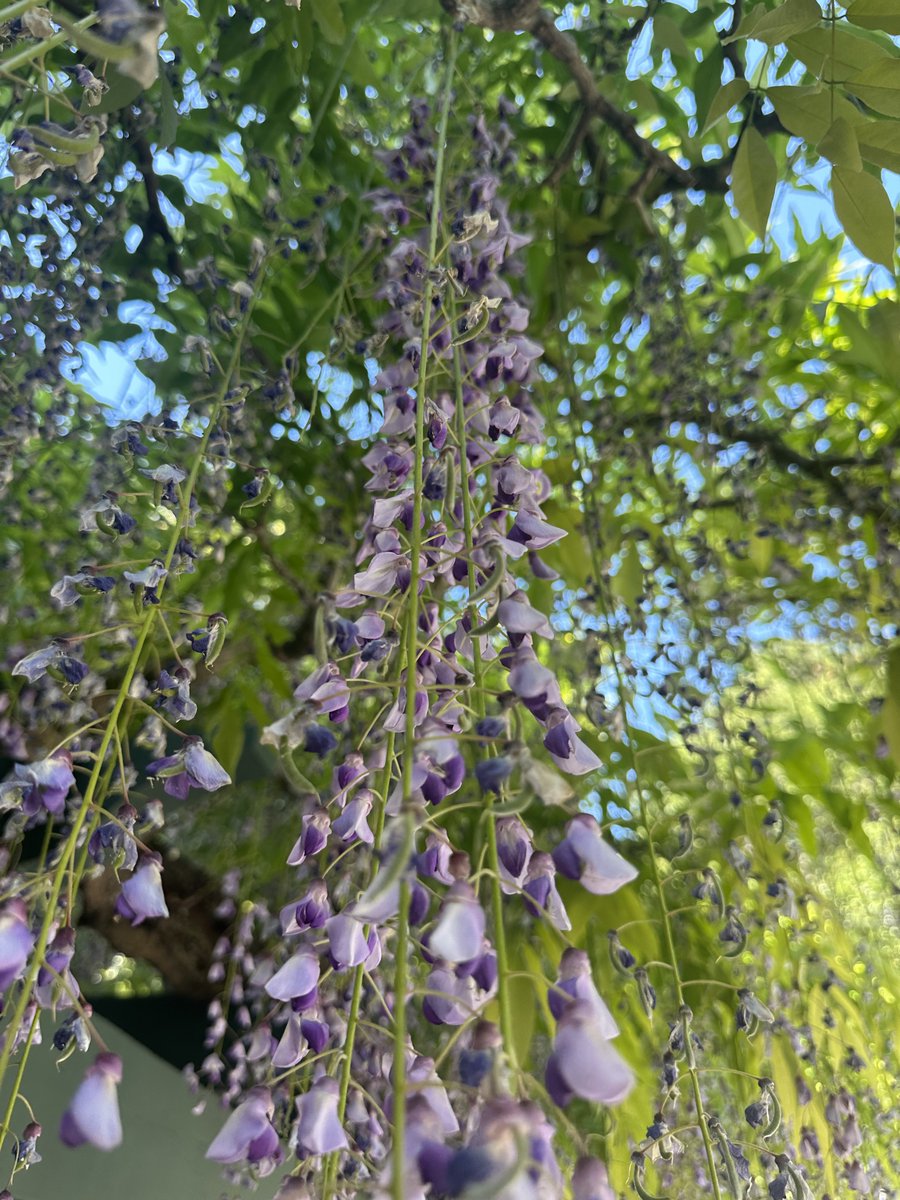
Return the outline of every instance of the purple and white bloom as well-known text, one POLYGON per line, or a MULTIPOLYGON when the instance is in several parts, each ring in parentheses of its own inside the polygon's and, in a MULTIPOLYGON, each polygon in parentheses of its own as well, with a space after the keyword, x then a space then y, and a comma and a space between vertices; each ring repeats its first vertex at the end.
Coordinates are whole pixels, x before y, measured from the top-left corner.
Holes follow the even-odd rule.
POLYGON ((116 913, 129 920, 133 926, 140 925, 144 920, 168 917, 169 913, 165 900, 162 884, 162 869, 161 860, 158 855, 146 855, 135 872, 123 883, 121 892, 116 902, 116 913))
POLYGON ((299 1014, 291 1013, 280 1040, 272 1056, 272 1064, 278 1071, 287 1070, 298 1064, 308 1052, 309 1046, 303 1032, 303 1019, 299 1014))
POLYGON ((165 793, 180 799, 187 799, 191 788, 212 792, 230 784, 232 779, 214 756, 206 750, 200 737, 189 737, 178 753, 150 762, 145 771, 151 779, 163 779, 165 793))
POLYGON ((168 464, 164 464, 155 468, 140 468, 141 473, 155 482, 170 485, 174 483, 180 483, 187 477, 187 473, 181 468, 168 464))
POLYGON ((566 931, 572 928, 566 910, 555 884, 556 869, 552 856, 543 852, 535 852, 531 857, 527 872, 524 879, 523 889, 526 899, 526 906, 532 916, 538 917, 543 913, 558 930, 566 931))
POLYGON ((116 581, 114 577, 101 575, 94 571, 86 568, 74 575, 65 575, 51 587, 50 594, 61 608, 73 606, 81 597, 94 593, 105 594, 113 589, 116 581))
POLYGON ((529 863, 532 853, 531 833, 516 815, 499 818, 496 823, 496 832, 501 884, 503 891, 510 894, 518 890, 529 863))
POLYGON ((23 901, 14 898, 8 902, 0 915, 0 993, 4 992, 23 972, 34 945, 35 939, 27 923, 27 909, 23 901))
POLYGON ((340 913, 328 919, 325 926, 329 944, 329 955, 336 970, 344 970, 366 962, 374 950, 377 937, 376 931, 371 929, 367 937, 364 924, 353 916, 345 913, 340 913))
POLYGON ((134 870, 138 859, 138 848, 132 833, 139 813, 129 803, 120 806, 117 815, 117 821, 108 821, 99 826, 91 836, 89 843, 89 853, 94 862, 103 867, 111 866, 115 870, 134 870))
POLYGON ((274 1111, 274 1106, 268 1089, 260 1087, 252 1089, 246 1100, 231 1113, 222 1129, 208 1148, 205 1158, 225 1164, 244 1162, 255 1164, 271 1161, 273 1167, 281 1158, 278 1136, 271 1121, 274 1111))
POLYGON ((438 1120, 442 1135, 449 1136, 458 1132, 460 1127, 449 1101, 446 1091, 435 1069, 434 1059, 426 1056, 417 1056, 407 1070, 407 1078, 411 1089, 423 1096, 438 1120))
POLYGON ((280 917, 282 934, 286 936, 302 932, 306 930, 322 928, 331 915, 331 908, 325 883, 321 880, 313 880, 306 895, 301 899, 286 906, 281 910, 280 917))
POLYGON ((445 896, 436 923, 429 936, 428 945, 430 955, 452 964, 467 962, 479 956, 483 948, 486 920, 484 912, 471 885, 463 880, 453 884, 445 896))
POLYGON ((75 777, 72 770, 72 756, 68 750, 61 749, 45 759, 28 764, 18 764, 14 766, 13 778, 0 785, 0 810, 14 807, 20 803, 26 816, 35 816, 42 808, 56 817, 63 812, 66 798, 75 782, 75 777))
POLYGON ((62 646, 57 642, 53 642, 48 646, 32 652, 21 659, 13 666, 11 674, 15 676, 21 676, 33 683, 44 676, 50 668, 58 664, 63 655, 62 646))
POLYGON ((336 1080, 324 1076, 314 1082, 309 1091, 297 1098, 296 1103, 298 1119, 295 1135, 298 1153, 302 1155, 317 1155, 329 1153, 348 1148, 348 1142, 338 1117, 339 1086, 336 1080))
POLYGON ((563 953, 560 961, 559 976, 554 986, 548 990, 548 1003, 554 1018, 560 1020, 573 999, 586 1002, 593 1008, 601 1035, 607 1039, 618 1037, 620 1030, 612 1014, 593 983, 590 958, 586 952, 570 946, 563 953))
POLYGON ((426 994, 423 1003, 423 1014, 431 1024, 456 1026, 464 1024, 475 1013, 477 1006, 475 984, 472 976, 458 977, 455 972, 443 963, 437 963, 426 980, 426 994))
POLYGON ((340 841, 346 844, 358 841, 371 845, 374 843, 374 835, 368 824, 368 816, 372 810, 374 799, 373 793, 367 789, 362 789, 349 801, 341 814, 333 823, 333 831, 340 841))
POLYGON ((332 661, 318 668, 293 691, 295 700, 313 706, 319 715, 328 715, 332 721, 343 721, 347 716, 349 711, 350 687, 343 678, 339 667, 332 661))
POLYGON ((190 697, 191 674, 186 667, 175 667, 172 673, 164 669, 160 673, 155 689, 156 694, 161 697, 159 707, 169 715, 173 721, 191 720, 196 716, 197 705, 190 697))
POLYGON ((610 1105, 619 1103, 627 1097, 634 1084, 634 1074, 629 1066, 604 1035, 593 1004, 586 1001, 575 1001, 565 1011, 561 1017, 546 1071, 546 1086, 555 1103, 564 1108, 574 1096, 610 1105))
POLYGON ((122 1062, 116 1054, 100 1053, 86 1072, 82 1082, 76 1091, 61 1119, 59 1137, 66 1146, 75 1147, 88 1143, 102 1150, 112 1150, 122 1143, 122 1130, 118 1103, 117 1086, 122 1080, 122 1062))
POLYGON ((582 813, 575 816, 568 824, 565 837, 553 851, 553 858, 558 871, 568 878, 578 880, 592 894, 610 894, 637 877, 637 870, 605 842, 598 822, 591 814, 582 813))
POLYGON ((579 739, 580 727, 568 711, 563 709, 549 715, 548 730, 543 740, 544 746, 550 753, 556 765, 569 774, 578 775, 586 774, 599 768, 602 764, 598 756, 579 739))
POLYGON ((536 633, 549 639, 554 638, 554 632, 545 614, 534 608, 529 604, 526 593, 518 590, 498 604, 497 612, 501 625, 512 635, 536 633))
POLYGON ((306 997, 316 989, 320 973, 319 957, 309 947, 303 947, 293 955, 269 980, 265 985, 266 992, 274 998, 286 1002, 306 997))
POLYGON ((301 823, 301 834, 295 843, 287 859, 287 864, 294 866, 302 865, 308 857, 312 857, 317 854, 326 846, 331 829, 331 819, 328 813, 322 809, 317 809, 312 813, 304 814, 301 823))

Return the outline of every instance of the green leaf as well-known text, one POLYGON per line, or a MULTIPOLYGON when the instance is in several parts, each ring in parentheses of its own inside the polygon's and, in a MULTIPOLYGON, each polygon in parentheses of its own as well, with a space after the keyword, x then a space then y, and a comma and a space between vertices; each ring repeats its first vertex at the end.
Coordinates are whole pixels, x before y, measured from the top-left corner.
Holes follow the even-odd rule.
POLYGON ((789 51, 825 83, 845 81, 858 72, 864 71, 874 60, 891 61, 886 51, 865 37, 838 26, 833 29, 823 24, 818 28, 811 29, 789 38, 787 44, 789 51))
POLYGON ((860 252, 873 262, 893 269, 895 220, 893 207, 879 178, 864 172, 854 172, 835 166, 831 177, 836 213, 846 233, 860 252))
POLYGON ((862 156, 865 160, 900 174, 900 124, 889 121, 868 121, 857 130, 858 142, 862 156))
POLYGON ((749 90, 749 86, 745 79, 735 78, 723 84, 713 98, 704 125, 700 133, 704 133, 714 125, 745 97, 749 90))
POLYGON ((786 0, 786 2, 762 16, 756 23, 752 32, 752 37, 771 46, 780 45, 793 36, 815 28, 822 19, 822 12, 816 0, 786 0))
POLYGON ((789 132, 816 145, 826 134, 835 119, 841 118, 852 124, 863 121, 862 115, 840 94, 832 94, 831 90, 817 86, 778 86, 767 89, 767 96, 774 106, 779 119, 789 132))
POLYGON ((762 136, 752 127, 746 130, 740 142, 733 166, 731 185, 735 204, 741 217, 760 238, 765 238, 767 224, 778 176, 778 169, 773 155, 762 136))
MULTIPOLYGON (((326 41, 336 45, 342 44, 347 35, 346 27, 338 0, 312 0, 311 7, 314 20, 326 41)), ((305 1, 310 4, 310 0, 305 1)))
POLYGON ((633 542, 623 549, 621 561, 618 571, 610 580, 610 586, 613 594, 625 601, 629 605, 633 604, 643 590, 643 570, 636 544, 633 542))
POLYGON ((173 145, 178 125, 179 116, 172 87, 164 70, 160 76, 160 95, 159 122, 157 134, 157 146, 167 149, 173 145))
POLYGON ((838 117, 832 125, 817 147, 818 151, 834 165, 855 172, 860 172, 864 168, 854 127, 844 117, 838 117))
POLYGON ((900 59, 886 59, 870 64, 847 81, 848 90, 873 109, 888 116, 900 117, 900 59))
POLYGON ((852 23, 864 28, 882 31, 891 35, 900 35, 900 0, 855 0, 847 14, 848 20, 852 23))
POLYGON ((671 18, 658 12, 653 19, 654 44, 662 48, 668 49, 673 57, 684 58, 689 58, 691 54, 682 32, 671 18))

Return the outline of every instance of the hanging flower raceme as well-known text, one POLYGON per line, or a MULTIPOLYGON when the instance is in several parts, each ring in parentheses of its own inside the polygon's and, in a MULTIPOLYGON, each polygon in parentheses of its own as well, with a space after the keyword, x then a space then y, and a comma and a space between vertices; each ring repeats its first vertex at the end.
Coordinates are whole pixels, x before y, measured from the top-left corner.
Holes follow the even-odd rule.
MULTIPOLYGON (((436 152, 425 105, 417 105, 402 149, 384 157, 391 177, 422 181, 407 195, 383 186, 370 197, 376 211, 404 227, 381 235, 383 319, 375 388, 381 396, 384 424, 363 459, 373 503, 362 534, 354 575, 321 606, 317 664, 295 689, 292 708, 266 729, 262 740, 276 748, 299 802, 297 839, 286 858, 294 879, 278 921, 283 943, 271 962, 248 976, 242 993, 265 1019, 241 1036, 239 1058, 245 1086, 295 1070, 320 1046, 302 1083, 289 1075, 298 1114, 287 1144, 302 1159, 357 1149, 354 1169, 372 1181, 372 1195, 388 1194, 395 1169, 379 1166, 389 1149, 400 1073, 404 1086, 403 1195, 458 1195, 473 1183, 522 1181, 522 1196, 562 1194, 553 1147, 554 1114, 507 1097, 508 1031, 483 1020, 484 1007, 507 987, 505 954, 496 943, 505 921, 542 920, 565 932, 572 927, 557 882, 576 878, 593 893, 611 892, 635 877, 636 870, 603 840, 596 819, 574 809, 575 793, 558 772, 578 778, 601 765, 561 694, 552 666, 553 623, 532 599, 527 578, 556 578, 540 556, 565 535, 544 514, 553 486, 520 450, 543 443, 543 426, 530 394, 542 348, 525 336, 528 311, 512 293, 513 255, 527 240, 513 232, 490 167, 507 153, 481 125, 472 131, 482 173, 447 184, 442 202, 431 191, 436 152), (441 261, 430 261, 429 232, 410 217, 435 205, 459 211, 441 261), (546 796, 558 826, 534 836, 520 815, 494 815, 490 807, 511 797, 517 813, 546 796), (446 1026, 461 1031, 458 1076, 446 1055, 425 1053, 446 1026), (459 1115, 470 1101, 455 1085, 478 1088, 490 1078, 499 1093, 462 1122, 459 1115), (394 1028, 403 1013, 406 1045, 389 1054, 374 1030, 394 1028), (476 832, 455 808, 482 809, 476 832), (492 823, 496 849, 484 858, 486 821, 492 823), (349 1069, 349 1092, 337 1081, 349 1069), (482 868, 471 872, 473 850, 482 868)), ((576 1095, 610 1104, 621 1102, 632 1084, 631 1070, 609 1042, 619 1029, 596 989, 584 953, 572 950, 564 958, 549 1000, 558 1025, 547 1070, 548 1088, 560 1106, 576 1095)), ((252 1163, 248 1137, 267 1108, 258 1098, 229 1117, 228 1161, 252 1163)), ((163 761, 167 779, 183 774, 186 755, 163 761)), ((582 1194, 603 1168, 589 1163, 581 1169, 582 1194)))

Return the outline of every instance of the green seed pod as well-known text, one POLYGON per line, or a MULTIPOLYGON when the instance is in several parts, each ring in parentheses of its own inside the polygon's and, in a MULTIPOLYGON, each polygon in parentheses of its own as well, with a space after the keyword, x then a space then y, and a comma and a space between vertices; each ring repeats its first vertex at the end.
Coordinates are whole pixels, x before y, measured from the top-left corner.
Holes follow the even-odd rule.
POLYGON ((649 1191, 644 1184, 644 1173, 646 1161, 645 1156, 641 1151, 635 1151, 632 1155, 632 1170, 631 1185, 641 1200, 668 1200, 662 1196, 657 1196, 649 1191))
POLYGON ((715 1142, 721 1154, 727 1177, 729 1191, 734 1200, 743 1200, 746 1190, 740 1179, 732 1153, 730 1144, 723 1127, 717 1118, 707 1116, 706 1120, 708 1129, 715 1142))
POLYGON ((679 820, 680 824, 678 849, 672 856, 673 860, 681 857, 688 853, 693 845, 693 829, 690 814, 686 813, 681 813, 679 820))
POLYGON ((764 1079, 759 1082, 767 1098, 769 1107, 769 1121, 761 1131, 762 1139, 768 1139, 774 1136, 779 1131, 782 1121, 782 1109, 776 1093, 774 1082, 769 1079, 764 1079))
POLYGON ((208 618, 207 626, 209 637, 204 657, 204 661, 207 669, 211 669, 221 652, 224 645, 228 620, 222 613, 215 613, 208 618))

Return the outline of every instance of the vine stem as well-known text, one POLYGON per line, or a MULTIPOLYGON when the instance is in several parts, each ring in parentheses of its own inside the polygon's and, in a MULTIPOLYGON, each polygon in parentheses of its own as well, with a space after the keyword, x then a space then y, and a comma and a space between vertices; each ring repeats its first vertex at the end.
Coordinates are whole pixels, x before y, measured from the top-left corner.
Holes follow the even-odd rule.
MULTIPOLYGON (((646 839, 651 880, 656 894, 668 962, 671 972, 680 1019, 686 1005, 669 909, 665 894, 650 822, 646 809, 634 739, 627 712, 626 689, 612 635, 614 626, 602 587, 602 564, 599 553, 602 527, 601 516, 593 490, 583 483, 582 508, 589 524, 585 539, 589 547, 596 591, 596 599, 607 629, 613 669, 634 781, 634 792, 639 819, 646 839)), ((705 1118, 704 1104, 690 1030, 685 1021, 684 1039, 691 1089, 704 1148, 710 1182, 715 1200, 723 1200, 712 1142, 705 1118)), ((566 317, 564 278, 560 254, 559 198, 557 193, 554 236, 554 259, 559 323, 566 317)), ((571 416, 576 419, 583 417, 581 399, 568 353, 569 343, 565 338, 562 356, 567 376, 571 416)), ((578 456, 577 436, 572 436, 573 455, 578 456)))
MULTIPOLYGON (((15 1032, 20 1027, 49 943, 64 882, 74 860, 81 832, 93 810, 106 758, 155 620, 156 607, 150 606, 139 629, 134 646, 106 724, 81 804, 65 842, 56 867, 42 924, 16 1004, 6 1030, 0 1057, 0 1082, 4 1078, 12 1055, 15 1032)), ((236 335, 233 350, 194 459, 184 490, 180 518, 174 526, 164 560, 166 574, 160 582, 159 595, 163 592, 179 541, 188 522, 190 502, 211 435, 219 416, 238 364, 257 292, 249 301, 236 335)), ((18 1093, 33 1039, 28 1039, 9 1103, 13 1104, 18 1093)), ((7 1119, 0 1131, 0 1151, 9 1132, 7 1119)))
MULTIPOLYGON (((419 596, 421 568, 426 392, 434 284, 433 277, 441 219, 444 168, 452 86, 458 43, 458 33, 451 27, 447 46, 442 100, 438 128, 428 247, 422 303, 422 333, 417 384, 413 492, 413 508, 410 537, 410 578, 406 619, 406 669, 404 747, 401 782, 403 807, 408 808, 412 787, 417 681, 419 596)), ((406 993, 408 978, 410 887, 404 875, 400 885, 400 909, 398 917, 395 956, 393 1019, 394 1028, 392 1177, 391 1184, 393 1200, 404 1200, 406 1072, 406 993)))

